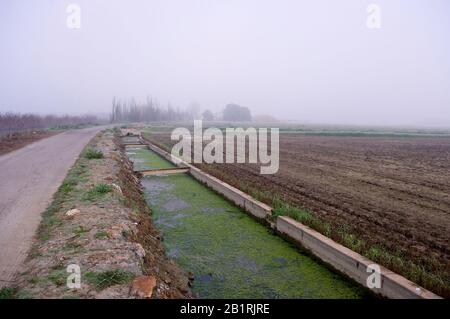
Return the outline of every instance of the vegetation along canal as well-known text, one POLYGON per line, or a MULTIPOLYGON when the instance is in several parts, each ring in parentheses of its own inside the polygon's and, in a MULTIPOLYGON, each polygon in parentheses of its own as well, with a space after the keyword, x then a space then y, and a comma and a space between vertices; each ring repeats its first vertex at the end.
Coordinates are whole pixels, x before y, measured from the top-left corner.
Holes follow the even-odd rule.
MULTIPOLYGON (((169 256, 175 260, 185 271, 193 273, 195 278, 193 288, 194 293, 201 298, 362 298, 367 296, 366 291, 322 265, 251 218, 240 208, 234 205, 187 174, 173 174, 143 177, 141 182, 145 190, 147 202, 153 213, 152 217, 155 224, 164 235, 164 245, 169 256)), ((137 170, 166 168, 174 166, 149 149, 127 149, 128 155, 137 170)))

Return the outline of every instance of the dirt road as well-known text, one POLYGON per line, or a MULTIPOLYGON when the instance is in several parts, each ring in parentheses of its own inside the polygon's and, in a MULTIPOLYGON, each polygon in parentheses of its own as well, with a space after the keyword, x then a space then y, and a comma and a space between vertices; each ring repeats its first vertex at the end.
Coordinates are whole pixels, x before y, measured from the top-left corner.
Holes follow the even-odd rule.
POLYGON ((86 129, 69 131, 34 143, 8 154, 0 156, 0 287, 10 285, 24 260, 40 221, 42 212, 47 208, 54 194, 64 179, 69 169, 75 162, 83 148, 93 136, 103 128, 95 127, 86 129))

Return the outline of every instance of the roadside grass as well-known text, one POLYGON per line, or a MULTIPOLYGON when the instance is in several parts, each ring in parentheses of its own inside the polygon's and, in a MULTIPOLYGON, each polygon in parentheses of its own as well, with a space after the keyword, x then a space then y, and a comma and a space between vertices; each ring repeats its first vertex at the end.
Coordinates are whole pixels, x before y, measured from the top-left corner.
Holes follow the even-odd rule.
POLYGON ((90 231, 90 230, 80 225, 81 226, 76 227, 73 231, 74 234, 79 237, 80 236, 90 231))
POLYGON ((66 284, 68 275, 70 275, 64 270, 66 269, 56 269, 47 275, 47 279, 51 282, 58 287, 60 287, 66 284))
POLYGON ((102 152, 94 149, 92 148, 88 148, 84 153, 85 158, 90 159, 102 159, 104 156, 102 152))
POLYGON ((76 185, 76 183, 72 181, 64 181, 60 189, 61 193, 66 194, 70 193, 74 188, 76 185))
POLYGON ((93 285, 97 290, 102 290, 111 286, 119 284, 125 284, 131 281, 136 276, 131 272, 119 269, 115 270, 111 270, 103 272, 90 272, 86 273, 84 277, 85 277, 86 281, 93 285))
POLYGON ((273 218, 280 216, 287 216, 292 218, 319 231, 328 237, 332 235, 332 229, 331 224, 324 222, 305 209, 288 205, 276 197, 273 202, 273 218))
POLYGON ((75 194, 76 186, 86 180, 86 166, 82 159, 80 158, 69 172, 67 176, 53 198, 53 200, 49 206, 42 215, 42 220, 38 229, 38 238, 42 241, 46 241, 50 239, 50 233, 52 228, 61 224, 62 222, 60 218, 56 215, 75 194))
POLYGON ((14 299, 17 292, 17 289, 12 287, 4 287, 0 289, 0 299, 14 299))
POLYGON ((19 290, 18 288, 14 287, 5 287, 0 289, 0 300, 4 299, 32 299, 32 297, 30 293, 26 290, 19 290))
POLYGON ((82 251, 80 250, 84 247, 79 243, 70 242, 66 244, 65 244, 62 249, 64 251, 71 251, 72 253, 82 251))
POLYGON ((101 183, 95 186, 86 192, 84 196, 84 199, 92 202, 100 199, 105 195, 113 191, 113 187, 110 185, 101 183))
POLYGON ((94 236, 95 239, 105 239, 109 237, 108 233, 105 231, 98 231, 94 236))
POLYGON ((36 276, 31 276, 27 278, 27 282, 34 285, 38 284, 42 282, 45 282, 45 279, 39 276, 35 275, 36 276))

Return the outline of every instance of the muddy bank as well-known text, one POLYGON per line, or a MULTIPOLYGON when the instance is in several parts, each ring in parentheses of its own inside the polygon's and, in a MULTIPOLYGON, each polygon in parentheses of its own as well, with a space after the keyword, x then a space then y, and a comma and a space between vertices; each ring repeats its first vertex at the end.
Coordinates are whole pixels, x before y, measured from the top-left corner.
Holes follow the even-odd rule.
POLYGON ((23 272, 18 279, 18 285, 14 287, 14 297, 19 298, 189 298, 191 294, 188 285, 188 276, 168 259, 161 244, 161 236, 151 223, 150 211, 143 198, 138 178, 134 175, 131 164, 124 155, 112 130, 101 133, 91 141, 69 173, 43 217, 42 222, 23 272), (74 265, 79 269, 81 283, 79 287, 71 288, 67 287, 67 280, 74 265))

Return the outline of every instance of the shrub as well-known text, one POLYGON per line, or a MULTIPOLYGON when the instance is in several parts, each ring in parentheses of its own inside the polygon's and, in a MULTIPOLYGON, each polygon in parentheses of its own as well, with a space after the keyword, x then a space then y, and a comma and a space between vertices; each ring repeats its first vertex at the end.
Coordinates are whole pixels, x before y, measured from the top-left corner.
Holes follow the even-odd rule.
POLYGON ((64 181, 59 190, 60 190, 61 193, 66 194, 70 193, 74 188, 74 186, 77 184, 73 181, 69 181, 68 180, 64 181))
POLYGON ((104 195, 110 192, 112 192, 113 189, 111 185, 105 184, 98 184, 93 188, 88 191, 85 195, 85 200, 94 201, 100 198, 104 195))
POLYGON ((100 151, 90 148, 88 149, 87 149, 85 153, 85 157, 88 159, 99 159, 103 158, 103 153, 100 151))

